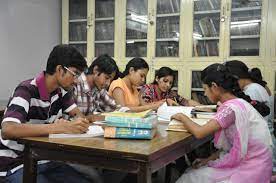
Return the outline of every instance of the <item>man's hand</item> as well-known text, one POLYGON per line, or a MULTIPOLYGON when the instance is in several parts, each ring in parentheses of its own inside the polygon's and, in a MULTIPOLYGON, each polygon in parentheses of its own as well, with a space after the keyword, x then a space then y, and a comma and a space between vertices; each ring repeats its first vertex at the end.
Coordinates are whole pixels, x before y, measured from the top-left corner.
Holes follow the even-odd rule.
POLYGON ((63 119, 59 119, 55 120, 55 121, 52 125, 53 129, 52 130, 53 133, 63 133, 74 134, 78 134, 87 132, 88 128, 90 124, 88 120, 84 118, 78 118, 72 121, 68 121, 63 119))

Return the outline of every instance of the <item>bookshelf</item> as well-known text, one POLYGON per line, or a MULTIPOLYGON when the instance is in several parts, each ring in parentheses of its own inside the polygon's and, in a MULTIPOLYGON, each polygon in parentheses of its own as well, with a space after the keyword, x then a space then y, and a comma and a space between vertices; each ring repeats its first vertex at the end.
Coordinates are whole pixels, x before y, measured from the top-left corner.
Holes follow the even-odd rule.
POLYGON ((245 55, 254 56, 259 56, 259 51, 260 34, 262 11, 262 1, 250 1, 247 3, 243 3, 239 0, 233 0, 232 5, 230 25, 230 56, 247 56, 245 55))
POLYGON ((114 28, 115 4, 114 0, 103 0, 105 1, 99 0, 95 0, 95 50, 94 52, 96 57, 102 54, 106 53, 113 57, 114 57, 114 33, 115 29, 114 28))
POLYGON ((128 57, 147 57, 147 45, 148 25, 148 1, 146 0, 139 0, 141 1, 133 0, 127 0, 126 5, 126 47, 125 56, 128 57))
POLYGON ((264 68, 264 78, 268 83, 270 88, 273 88, 274 82, 274 75, 265 73, 273 73, 276 69, 276 22, 274 21, 276 18, 276 0, 241 0, 191 0, 187 1, 181 0, 62 0, 62 43, 68 43, 75 46, 86 58, 90 62, 97 56, 102 53, 107 53, 115 58, 121 70, 125 69, 125 64, 133 57, 141 57, 149 63, 150 69, 146 80, 151 82, 155 74, 155 70, 163 66, 167 66, 178 72, 178 83, 177 87, 179 94, 187 98, 191 98, 193 92, 203 93, 201 86, 199 87, 193 87, 193 71, 201 71, 207 66, 213 63, 222 62, 226 60, 242 60, 250 67, 259 67, 264 68))
POLYGON ((71 0, 69 2, 69 44, 73 45, 74 46, 85 56, 87 55, 87 33, 86 29, 87 25, 87 2, 85 1, 71 0))
POLYGON ((180 0, 159 0, 158 2, 157 0, 156 29, 156 41, 155 56, 158 57, 178 57, 179 55, 179 34, 180 8, 180 0))
POLYGON ((220 23, 220 14, 221 4, 220 0, 202 0, 198 1, 194 1, 194 11, 193 34, 193 57, 212 56, 219 56, 219 45, 220 23))
POLYGON ((205 105, 211 104, 211 103, 208 98, 204 95, 204 89, 202 88, 201 75, 201 71, 197 70, 193 70, 195 71, 192 71, 192 81, 191 86, 192 84, 191 89, 191 97, 192 99, 197 101, 201 103, 202 104, 207 104, 205 105))

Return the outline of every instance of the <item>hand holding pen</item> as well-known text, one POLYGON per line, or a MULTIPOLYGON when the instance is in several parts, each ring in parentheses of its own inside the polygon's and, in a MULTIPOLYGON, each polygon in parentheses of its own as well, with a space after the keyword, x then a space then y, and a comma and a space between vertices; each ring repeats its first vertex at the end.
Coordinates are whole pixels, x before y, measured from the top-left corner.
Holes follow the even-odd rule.
POLYGON ((179 105, 176 100, 174 96, 174 100, 170 99, 171 98, 166 98, 166 101, 167 105, 172 106, 179 106, 179 105))

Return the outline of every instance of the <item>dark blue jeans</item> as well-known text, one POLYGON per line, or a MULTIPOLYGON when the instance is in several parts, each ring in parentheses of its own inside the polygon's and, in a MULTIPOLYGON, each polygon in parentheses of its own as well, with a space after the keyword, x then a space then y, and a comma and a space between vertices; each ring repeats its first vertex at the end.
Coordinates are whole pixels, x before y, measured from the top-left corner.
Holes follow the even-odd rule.
MULTIPOLYGON (((63 182, 70 183, 91 183, 91 180, 88 179, 83 175, 78 172, 68 165, 64 164, 65 163, 53 162, 37 165, 37 183, 65 183, 63 182)), ((23 167, 12 174, 10 173, 4 178, 5 182, 10 183, 22 183, 23 181, 23 167)))

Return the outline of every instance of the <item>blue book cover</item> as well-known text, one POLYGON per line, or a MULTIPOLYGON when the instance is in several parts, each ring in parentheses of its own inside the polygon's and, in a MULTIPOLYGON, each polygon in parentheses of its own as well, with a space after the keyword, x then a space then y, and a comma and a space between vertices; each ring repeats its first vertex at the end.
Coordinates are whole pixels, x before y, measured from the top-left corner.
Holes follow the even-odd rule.
POLYGON ((133 128, 129 128, 111 127, 107 127, 105 128, 104 137, 109 138, 119 138, 136 139, 152 139, 154 136, 156 132, 156 129, 145 129, 133 128))
POLYGON ((134 128, 147 129, 151 129, 156 127, 157 126, 157 122, 148 123, 136 122, 107 122, 107 124, 106 122, 107 126, 120 127, 134 128))
POLYGON ((149 123, 155 121, 157 121, 157 116, 155 115, 150 115, 148 116, 143 118, 137 117, 127 117, 111 116, 107 116, 105 117, 105 121, 112 122, 120 122, 120 123, 124 122, 128 122, 129 124, 129 122, 136 123, 136 122, 149 123))

